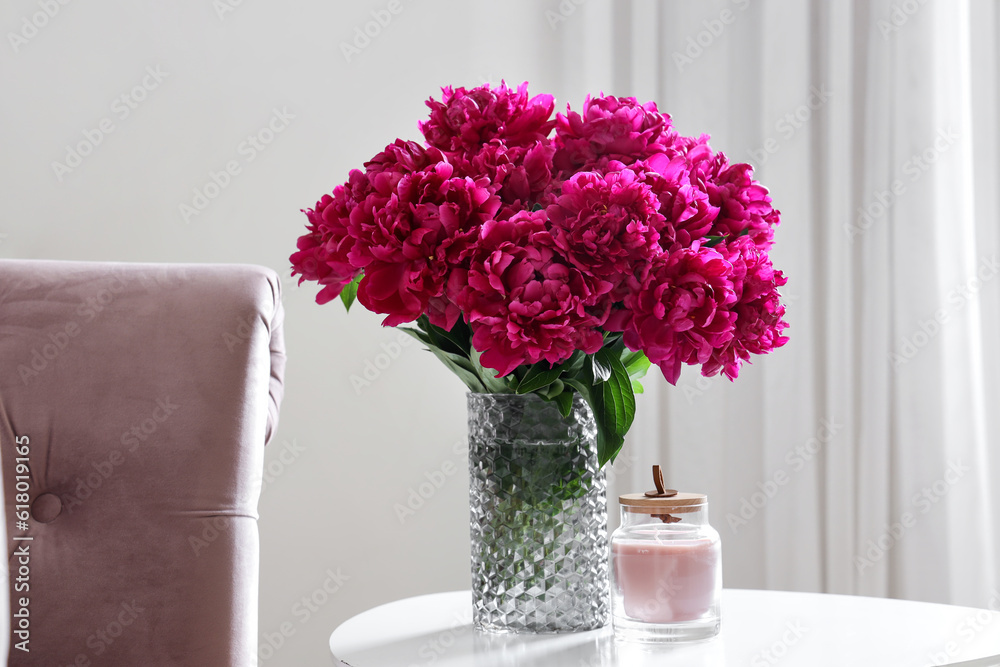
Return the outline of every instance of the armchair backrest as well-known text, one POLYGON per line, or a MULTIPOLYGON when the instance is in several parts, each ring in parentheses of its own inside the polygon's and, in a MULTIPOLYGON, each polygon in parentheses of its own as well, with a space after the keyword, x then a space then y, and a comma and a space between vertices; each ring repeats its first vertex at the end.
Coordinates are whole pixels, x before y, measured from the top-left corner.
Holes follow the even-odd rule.
POLYGON ((247 265, 171 265, 4 260, 0 262, 0 437, 11 573, 11 621, 10 660, 11 665, 183 665, 220 667, 256 665, 258 554, 257 514, 264 446, 276 426, 284 369, 280 283, 273 270, 247 265))

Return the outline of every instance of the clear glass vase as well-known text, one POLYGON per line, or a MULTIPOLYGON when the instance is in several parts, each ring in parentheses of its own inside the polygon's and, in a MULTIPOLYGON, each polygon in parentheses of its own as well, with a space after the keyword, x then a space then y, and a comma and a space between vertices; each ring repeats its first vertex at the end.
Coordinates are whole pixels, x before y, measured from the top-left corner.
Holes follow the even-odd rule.
POLYGON ((477 630, 500 633, 545 633, 583 631, 605 626, 609 608, 606 485, 604 473, 598 464, 595 421, 588 404, 576 395, 570 416, 564 419, 556 405, 532 394, 468 394, 473 615, 477 630))

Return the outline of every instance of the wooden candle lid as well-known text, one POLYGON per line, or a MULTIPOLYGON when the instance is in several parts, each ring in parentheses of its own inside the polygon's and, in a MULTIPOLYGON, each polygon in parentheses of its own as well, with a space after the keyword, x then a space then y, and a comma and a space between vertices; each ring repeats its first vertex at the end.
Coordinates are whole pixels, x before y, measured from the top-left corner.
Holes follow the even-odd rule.
POLYGON ((664 515, 695 512, 703 505, 707 503, 707 496, 703 494, 689 493, 680 493, 673 489, 667 489, 664 484, 662 470, 659 465, 652 465, 652 471, 655 490, 648 491, 642 494, 636 493, 619 496, 619 503, 628 511, 638 513, 647 513, 655 515, 664 515))
POLYGON ((681 492, 668 497, 650 497, 642 493, 632 493, 619 496, 619 502, 627 511, 639 513, 664 513, 669 514, 686 513, 698 511, 707 501, 707 496, 703 494, 681 492))

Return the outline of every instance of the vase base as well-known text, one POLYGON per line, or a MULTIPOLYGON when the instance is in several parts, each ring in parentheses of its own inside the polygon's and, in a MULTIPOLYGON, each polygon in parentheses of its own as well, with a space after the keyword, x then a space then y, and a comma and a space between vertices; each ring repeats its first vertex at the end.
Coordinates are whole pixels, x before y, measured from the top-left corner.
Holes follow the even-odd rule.
POLYGON ((528 634, 539 635, 574 633, 601 629, 607 625, 607 620, 578 626, 528 625, 519 625, 515 626, 485 623, 473 623, 474 631, 480 635, 500 637, 510 635, 524 635, 528 634))

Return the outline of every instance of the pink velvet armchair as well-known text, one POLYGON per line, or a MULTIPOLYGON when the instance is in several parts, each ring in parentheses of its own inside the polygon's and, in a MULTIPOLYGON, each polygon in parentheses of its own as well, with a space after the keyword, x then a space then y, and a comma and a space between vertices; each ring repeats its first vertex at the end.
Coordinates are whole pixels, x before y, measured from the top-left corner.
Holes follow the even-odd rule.
POLYGON ((256 521, 264 447, 275 429, 282 392, 284 357, 279 279, 269 268, 241 265, 171 265, 4 260, 0 262, 0 433, 9 561, 9 664, 54 667, 98 665, 240 667, 256 664, 259 539, 256 521))

